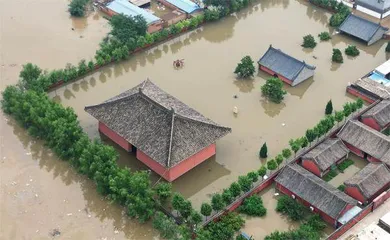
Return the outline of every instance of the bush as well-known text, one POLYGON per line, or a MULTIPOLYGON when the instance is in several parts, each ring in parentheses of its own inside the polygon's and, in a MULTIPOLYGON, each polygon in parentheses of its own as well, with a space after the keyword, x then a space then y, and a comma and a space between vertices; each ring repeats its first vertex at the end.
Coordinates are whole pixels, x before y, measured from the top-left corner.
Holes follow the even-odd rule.
POLYGON ((304 36, 303 39, 303 44, 301 46, 305 48, 315 48, 317 44, 313 36, 309 34, 309 35, 304 36))
POLYGON ((304 219, 305 215, 305 210, 304 206, 289 196, 285 195, 282 195, 278 200, 277 204, 276 211, 285 214, 290 218, 295 221, 301 220, 304 219))
POLYGON ((240 206, 238 210, 242 213, 246 214, 250 216, 257 216, 262 217, 260 216, 265 216, 267 211, 265 207, 263 206, 263 202, 261 198, 257 195, 252 195, 244 200, 243 204, 240 206))
POLYGON ((70 4, 69 3, 69 8, 68 10, 72 16, 79 17, 83 17, 85 14, 85 10, 86 6, 89 1, 90 0, 72 0, 70 4))
POLYGON ((354 161, 350 159, 347 159, 345 160, 338 165, 337 167, 340 172, 344 172, 344 170, 348 168, 350 166, 354 164, 354 161))
POLYGON ((351 56, 357 56, 361 53, 360 52, 357 48, 357 47, 353 45, 349 45, 345 50, 345 54, 351 56))
POLYGON ((344 192, 344 191, 346 187, 344 184, 342 184, 338 186, 337 189, 343 192, 344 192))
POLYGON ((220 10, 216 9, 206 9, 204 12, 204 20, 207 22, 215 21, 219 19, 221 14, 220 10))
POLYGON ((332 61, 338 63, 343 63, 343 57, 341 51, 338 49, 333 49, 332 61))
POLYGON ((284 98, 284 95, 288 93, 284 90, 283 89, 283 82, 278 78, 272 77, 274 78, 269 78, 266 82, 266 84, 261 87, 262 94, 271 101, 276 103, 280 103, 284 98))
POLYGON ((238 63, 238 64, 234 72, 234 73, 238 75, 238 77, 243 78, 253 77, 256 70, 255 69, 254 62, 251 58, 250 56, 246 56, 242 58, 240 63, 238 63))
POLYGON ((323 176, 323 180, 327 182, 328 182, 336 176, 338 175, 338 172, 332 169, 331 169, 328 173, 323 176))
POLYGON ((172 184, 170 183, 166 183, 162 182, 164 183, 158 183, 154 188, 155 191, 157 196, 161 203, 167 202, 166 201, 170 196, 171 198, 172 192, 172 184))
POLYGON ((216 222, 211 222, 208 226, 207 225, 203 231, 205 231, 208 233, 201 233, 202 236, 205 235, 208 237, 202 239, 208 240, 210 239, 214 239, 227 240, 232 239, 235 233, 238 232, 245 223, 244 219, 242 219, 240 215, 233 213, 229 213, 221 217, 220 221, 216 222))
POLYGON ((331 36, 329 32, 322 32, 317 36, 319 37, 321 41, 326 41, 331 39, 331 36))

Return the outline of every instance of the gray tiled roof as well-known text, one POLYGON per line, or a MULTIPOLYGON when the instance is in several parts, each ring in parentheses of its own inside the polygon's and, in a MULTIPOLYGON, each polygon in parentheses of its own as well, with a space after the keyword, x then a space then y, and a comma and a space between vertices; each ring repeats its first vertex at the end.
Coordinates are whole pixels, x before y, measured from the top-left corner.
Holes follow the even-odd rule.
POLYGON ((380 24, 372 22, 368 20, 358 16, 351 14, 348 15, 348 16, 340 26, 339 29, 342 33, 343 32, 360 39, 366 42, 369 42, 378 30, 383 29, 381 30, 387 31, 388 29, 381 26, 380 24))
POLYGON ((358 5, 376 12, 379 13, 385 13, 390 10, 390 0, 357 0, 354 2, 358 5))
POLYGON ((383 128, 384 127, 388 124, 390 123, 390 100, 382 100, 382 101, 368 111, 362 115, 362 118, 373 118, 379 125, 379 126, 383 128))
POLYGON ((292 192, 297 196, 308 202, 314 207, 325 213, 334 219, 338 219, 340 214, 345 208, 348 205, 357 205, 357 201, 310 172, 296 164, 291 164, 284 167, 284 169, 278 175, 275 180, 278 183, 292 192))
POLYGON ((370 163, 357 173, 351 178, 343 183, 347 186, 354 186, 358 188, 366 199, 368 199, 378 192, 381 189, 390 183, 390 172, 386 165, 382 163, 370 163))
POLYGON ((137 86, 114 97, 100 104, 92 106, 85 107, 85 110, 99 121, 103 123, 140 150, 165 167, 172 167, 203 149, 213 143, 220 138, 231 132, 230 128, 224 127, 214 122, 167 93, 151 82, 147 80, 137 86))
POLYGON ((326 170, 338 161, 347 155, 349 152, 348 148, 346 147, 340 139, 331 139, 329 138, 320 144, 304 155, 303 154, 302 159, 309 159, 313 161, 319 168, 322 172, 326 170))
POLYGON ((367 126, 359 121, 353 120, 349 120, 338 133, 337 136, 344 141, 348 143, 370 155, 382 161, 382 159, 390 148, 390 137, 387 136, 367 126))
POLYGON ((260 59, 258 62, 261 65, 266 67, 288 79, 294 81, 301 71, 305 68, 312 70, 316 67, 306 64, 304 61, 300 61, 290 56, 278 49, 272 48, 272 44, 267 51, 260 59))

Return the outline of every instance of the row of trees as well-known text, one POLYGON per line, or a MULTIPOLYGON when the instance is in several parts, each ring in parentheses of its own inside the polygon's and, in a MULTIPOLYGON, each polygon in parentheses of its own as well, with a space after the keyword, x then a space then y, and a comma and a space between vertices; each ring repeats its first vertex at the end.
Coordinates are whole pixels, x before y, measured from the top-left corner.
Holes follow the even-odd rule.
POLYGON ((351 12, 349 8, 341 2, 339 2, 336 0, 310 0, 310 2, 314 4, 324 8, 329 9, 335 12, 330 19, 330 26, 335 27, 339 27, 341 24, 350 13, 351 12))

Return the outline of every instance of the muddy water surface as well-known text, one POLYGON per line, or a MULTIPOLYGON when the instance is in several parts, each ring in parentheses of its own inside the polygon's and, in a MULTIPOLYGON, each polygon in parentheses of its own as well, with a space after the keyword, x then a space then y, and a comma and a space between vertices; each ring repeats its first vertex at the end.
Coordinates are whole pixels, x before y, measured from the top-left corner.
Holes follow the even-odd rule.
MULTIPOLYGON (((335 35, 330 42, 321 43, 313 50, 305 50, 300 47, 302 36, 328 30, 327 23, 330 15, 301 1, 277 0, 262 0, 251 8, 213 24, 209 25, 133 57, 127 61, 107 67, 96 73, 59 89, 50 94, 55 100, 74 108, 80 118, 81 125, 93 137, 98 137, 97 122, 83 111, 84 106, 99 103, 136 85, 148 77, 165 90, 210 118, 224 125, 232 127, 234 132, 217 142, 217 155, 183 176, 174 183, 174 187, 192 200, 196 208, 212 194, 227 186, 240 175, 259 167, 262 163, 257 157, 260 146, 267 141, 271 158, 287 145, 288 140, 302 135, 306 129, 314 125, 322 117, 326 102, 331 98, 336 109, 351 98, 345 94, 345 86, 386 60, 383 40, 369 48, 344 36, 335 35), (256 61, 267 49, 270 44, 317 67, 315 77, 294 88, 286 87, 288 94, 283 103, 277 105, 266 101, 262 98, 259 89, 268 76, 260 72, 253 80, 236 80, 233 71, 238 61, 245 55, 250 55, 256 61), (341 65, 330 63, 332 48, 344 49, 350 43, 356 44, 362 53, 355 59, 345 58, 345 63, 341 65), (185 68, 178 70, 172 69, 172 61, 185 58, 185 68), (239 107, 238 117, 232 115, 233 106, 239 107)), ((7 124, 2 116, 1 203, 1 239, 49 239, 49 231, 58 227, 62 232, 61 237, 72 239, 126 238, 131 239, 151 239, 157 235, 148 225, 140 225, 123 219, 120 208, 109 205, 96 194, 91 182, 80 177, 65 163, 59 161, 38 142, 34 142, 10 120, 7 124)), ((1 34, 1 86, 15 83, 21 64, 31 61, 45 68, 56 68, 64 66, 68 62, 76 63, 82 58, 91 58, 100 40, 108 30, 107 22, 94 12, 88 18, 77 21, 71 19, 66 11, 67 0, 51 1, 47 0, 13 1, 0 0, 1 34)), ((121 150, 120 164, 136 169, 147 169, 132 156, 121 150)), ((250 221, 248 226, 257 226, 252 233, 260 238, 272 230, 250 221)), ((281 226, 282 230, 287 226, 277 216, 266 221, 281 226)), ((158 180, 157 176, 153 174, 153 181, 158 180)))

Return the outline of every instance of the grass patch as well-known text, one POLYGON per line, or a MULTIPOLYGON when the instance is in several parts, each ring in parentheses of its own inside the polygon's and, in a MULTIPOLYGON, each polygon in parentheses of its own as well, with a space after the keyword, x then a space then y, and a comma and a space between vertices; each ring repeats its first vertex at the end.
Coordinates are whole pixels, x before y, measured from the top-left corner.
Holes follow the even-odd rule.
POLYGON ((323 180, 327 182, 328 182, 339 174, 338 173, 336 170, 331 169, 327 174, 323 176, 323 180))
POLYGON ((267 212, 267 209, 263 206, 263 202, 261 198, 257 195, 252 195, 244 200, 244 202, 238 209, 240 213, 242 213, 246 214, 250 216, 257 216, 262 217, 260 216, 265 216, 267 212))
POLYGON ((390 136, 390 127, 388 128, 387 129, 383 131, 383 135, 384 134, 388 136, 390 136))
POLYGON ((344 170, 348 168, 350 166, 354 164, 354 161, 350 159, 347 159, 345 160, 338 165, 337 167, 340 172, 344 172, 344 170))
POLYGON ((342 184, 338 186, 337 189, 343 192, 344 192, 344 191, 346 187, 344 184, 342 184))
POLYGON ((306 214, 305 207, 300 203, 294 199, 289 196, 285 195, 282 195, 278 200, 277 204, 276 211, 287 215, 290 219, 294 221, 303 220, 306 214))

